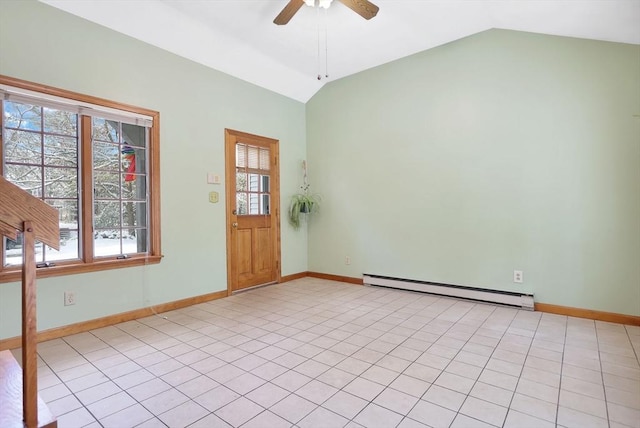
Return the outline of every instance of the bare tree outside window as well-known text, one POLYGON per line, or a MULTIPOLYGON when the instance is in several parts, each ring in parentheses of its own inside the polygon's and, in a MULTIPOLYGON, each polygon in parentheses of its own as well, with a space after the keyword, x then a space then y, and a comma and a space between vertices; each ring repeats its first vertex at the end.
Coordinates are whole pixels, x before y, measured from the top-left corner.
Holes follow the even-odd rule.
MULTIPOLYGON (((41 243, 36 244, 36 261, 41 262, 74 259, 79 258, 78 225, 78 209, 79 205, 78 192, 78 115, 67 111, 14 102, 5 101, 3 105, 3 122, 4 126, 3 141, 4 176, 13 183, 58 209, 61 234, 61 249, 57 251, 41 243)), ((22 251, 21 240, 13 241, 5 238, 5 265, 13 265, 22 263, 22 251)))

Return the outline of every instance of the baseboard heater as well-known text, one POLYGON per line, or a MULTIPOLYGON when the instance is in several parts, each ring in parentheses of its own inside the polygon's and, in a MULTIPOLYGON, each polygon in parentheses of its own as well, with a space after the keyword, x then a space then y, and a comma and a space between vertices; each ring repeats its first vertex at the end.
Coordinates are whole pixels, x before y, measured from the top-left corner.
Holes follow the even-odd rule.
POLYGON ((365 285, 377 286, 421 292, 445 296, 484 302, 506 305, 520 308, 528 310, 534 310, 534 295, 507 291, 493 290, 471 287, 443 284, 423 281, 404 279, 368 274, 363 274, 363 281, 365 285))

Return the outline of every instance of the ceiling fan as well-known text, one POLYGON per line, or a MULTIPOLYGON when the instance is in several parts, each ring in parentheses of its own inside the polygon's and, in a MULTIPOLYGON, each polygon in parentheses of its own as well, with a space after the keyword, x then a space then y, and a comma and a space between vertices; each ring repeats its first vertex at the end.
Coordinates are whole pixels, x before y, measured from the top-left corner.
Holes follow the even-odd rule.
MULTIPOLYGON (((311 6, 316 5, 316 0, 290 0, 273 22, 278 25, 286 25, 290 20, 305 3, 311 6)), ((357 13, 364 18, 368 20, 373 18, 377 13, 380 8, 367 0, 338 0, 342 3, 357 13)), ((328 8, 332 0, 317 0, 317 1, 319 7, 328 8)))

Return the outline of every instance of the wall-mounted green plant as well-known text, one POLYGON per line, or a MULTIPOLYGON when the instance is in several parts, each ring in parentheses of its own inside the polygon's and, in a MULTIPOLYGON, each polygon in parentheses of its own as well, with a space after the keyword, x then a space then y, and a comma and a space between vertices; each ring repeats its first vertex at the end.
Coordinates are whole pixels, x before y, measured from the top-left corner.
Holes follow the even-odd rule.
POLYGON ((300 187, 303 192, 292 195, 289 207, 288 216, 289 222, 296 231, 300 228, 301 223, 306 217, 319 209, 320 196, 316 194, 311 194, 309 185, 307 179, 307 172, 306 161, 303 161, 303 185, 300 187))
POLYGON ((292 196, 289 208, 288 215, 289 222, 295 230, 299 229, 301 222, 306 216, 318 210, 319 204, 319 198, 317 195, 301 194, 296 194, 292 196))

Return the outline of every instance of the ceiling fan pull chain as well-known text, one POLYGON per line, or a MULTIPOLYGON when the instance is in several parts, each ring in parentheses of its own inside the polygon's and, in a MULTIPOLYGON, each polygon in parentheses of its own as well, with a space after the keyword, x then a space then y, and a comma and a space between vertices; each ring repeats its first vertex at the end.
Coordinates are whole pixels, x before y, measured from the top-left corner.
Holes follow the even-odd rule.
POLYGON ((322 79, 321 72, 320 73, 321 68, 320 61, 320 12, 319 7, 316 8, 317 22, 317 73, 318 71, 317 79, 320 80, 322 79))
POLYGON ((328 23, 327 14, 327 10, 325 7, 324 12, 324 25, 325 47, 325 78, 329 78, 328 69, 328 23))

